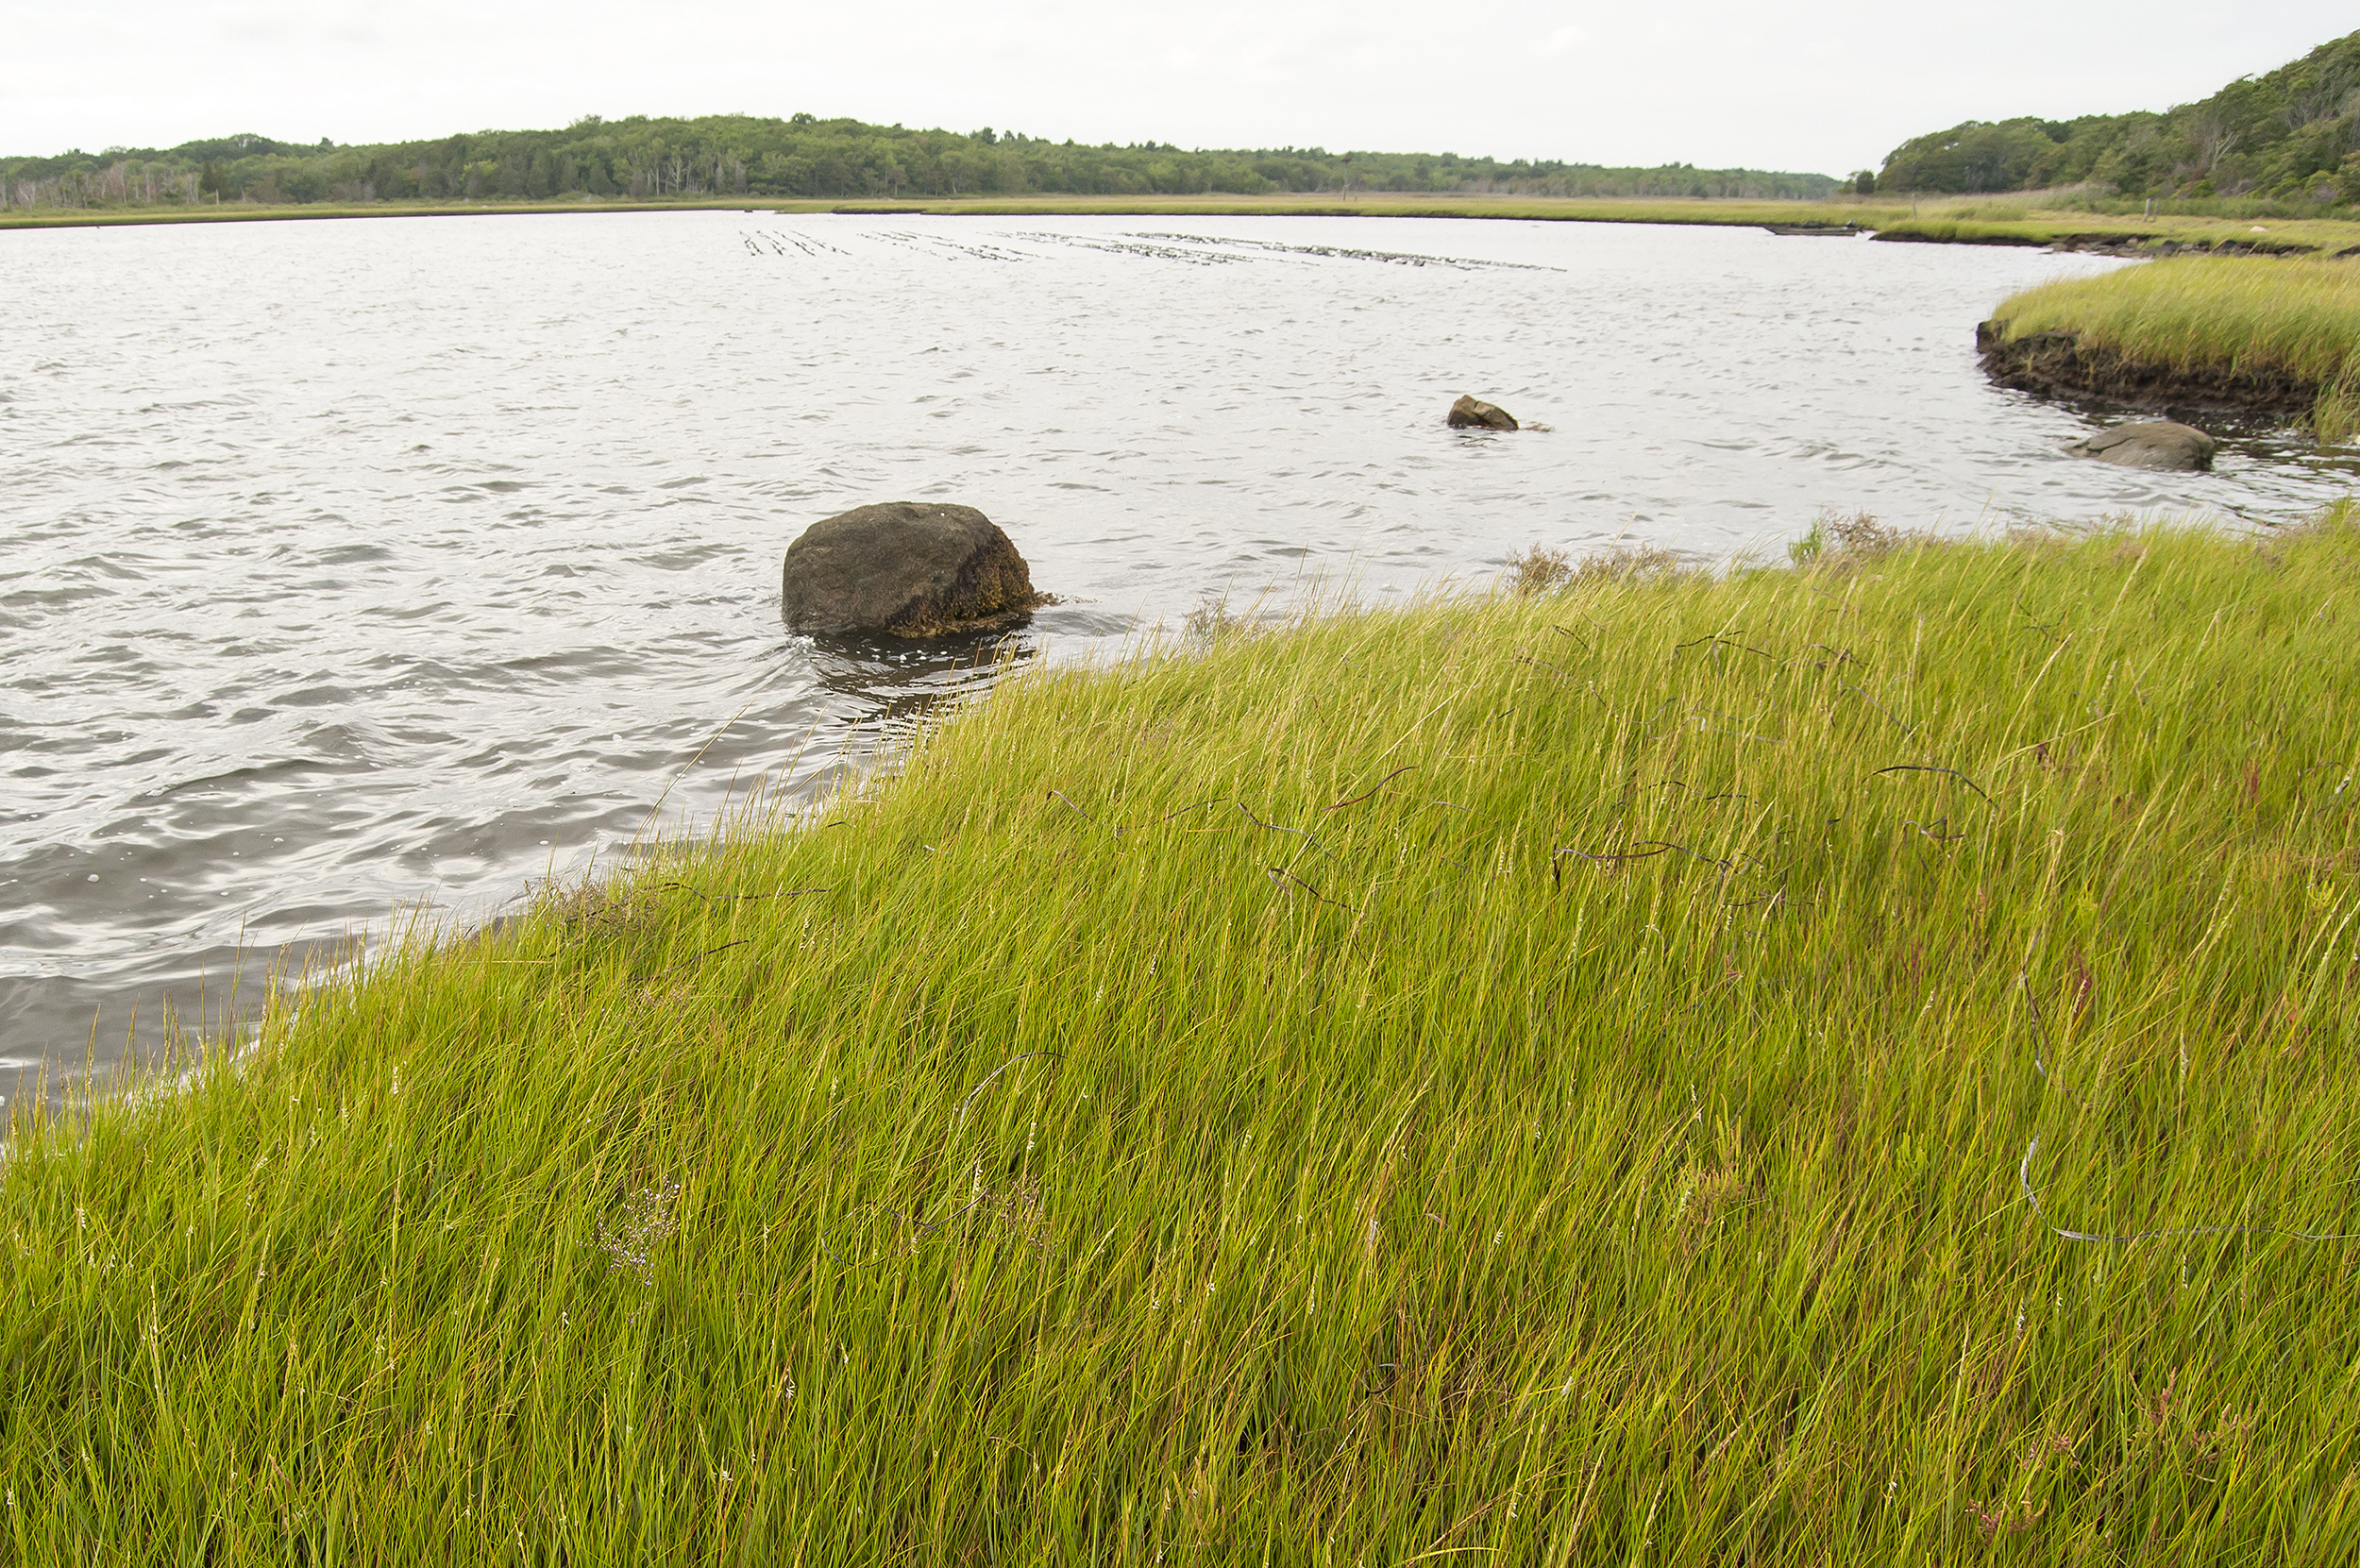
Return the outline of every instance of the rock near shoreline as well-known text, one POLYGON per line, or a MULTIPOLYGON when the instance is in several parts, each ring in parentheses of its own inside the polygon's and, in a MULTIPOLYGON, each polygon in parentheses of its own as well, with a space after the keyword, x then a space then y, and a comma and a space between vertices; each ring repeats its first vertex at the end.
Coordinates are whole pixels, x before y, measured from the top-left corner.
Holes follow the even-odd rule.
POLYGON ((811 525, 785 551, 782 581, 783 614, 790 630, 810 634, 842 636, 884 635, 911 640, 1002 630, 1050 599, 1034 589, 1027 565, 1005 533, 977 509, 958 505, 902 501, 864 506, 811 525))
POLYGON ((2137 407, 2298 413, 2311 409, 2319 390, 2316 383, 2276 369, 2250 370, 2210 366, 2181 368, 2132 359, 2107 347, 2088 345, 2073 333, 2045 332, 2009 338, 2001 322, 1986 320, 1977 328, 1977 346, 1984 371, 1998 385, 2045 396, 2095 397, 2137 407))
POLYGON ((2207 432, 2185 424, 2166 420, 2117 425, 2065 447, 2067 455, 2141 468, 2192 472, 2211 470, 2217 444, 2207 432))

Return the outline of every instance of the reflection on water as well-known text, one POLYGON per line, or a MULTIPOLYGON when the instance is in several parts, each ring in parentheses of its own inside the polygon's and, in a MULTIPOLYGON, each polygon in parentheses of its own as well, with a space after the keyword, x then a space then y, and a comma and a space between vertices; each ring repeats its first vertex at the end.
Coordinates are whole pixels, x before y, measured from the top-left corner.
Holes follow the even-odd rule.
POLYGON ((1003 669, 1028 662, 1037 649, 1027 626, 1010 631, 913 641, 885 638, 819 637, 812 639, 798 651, 807 675, 821 688, 844 700, 849 711, 858 711, 867 727, 887 740, 905 734, 919 717, 945 699, 979 685, 1003 669))
POLYGON ((1829 506, 1914 526, 2193 506, 2268 522, 2340 493, 2350 475, 2269 428, 2240 434, 2211 476, 2153 475, 2059 457, 2089 415, 1988 387, 1973 363, 1973 325, 2025 282, 2122 263, 2009 250, 1786 241, 1759 231, 1423 220, 925 219, 703 212, 9 232, 0 236, 0 295, 12 304, 0 391, 0 1067, 109 1059, 161 1011, 244 984, 289 945, 331 940, 418 902, 480 919, 532 880, 621 852, 655 809, 701 820, 761 783, 792 797, 937 698, 989 677, 973 649, 818 647, 781 629, 775 584, 783 548, 809 521, 867 501, 919 497, 977 504, 1011 532, 1054 605, 1014 641, 1025 656, 1073 657, 1222 594, 1239 603, 1324 578, 1378 599, 1446 577, 1479 583, 1530 542, 1577 549, 1629 536, 1712 559, 1776 547, 1829 506), (1449 432, 1441 413, 1461 391, 1496 400, 1540 430, 1449 432))

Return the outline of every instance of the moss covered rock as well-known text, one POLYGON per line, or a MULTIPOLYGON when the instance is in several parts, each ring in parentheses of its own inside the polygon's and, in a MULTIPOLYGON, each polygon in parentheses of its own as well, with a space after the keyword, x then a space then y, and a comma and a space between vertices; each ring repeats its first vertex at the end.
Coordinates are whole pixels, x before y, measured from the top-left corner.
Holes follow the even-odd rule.
POLYGON ((1046 599, 1033 588, 1028 565, 1004 532, 974 507, 900 501, 860 507, 812 525, 787 548, 783 569, 783 615, 791 631, 822 635, 883 635, 916 639, 989 630, 1012 623, 1046 599))

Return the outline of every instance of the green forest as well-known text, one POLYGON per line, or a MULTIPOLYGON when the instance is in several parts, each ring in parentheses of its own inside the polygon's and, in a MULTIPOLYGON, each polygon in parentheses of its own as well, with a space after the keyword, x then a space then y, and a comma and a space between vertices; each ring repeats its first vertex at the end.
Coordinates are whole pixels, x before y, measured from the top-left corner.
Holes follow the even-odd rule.
POLYGON ((582 119, 561 130, 484 131, 387 144, 293 143, 249 134, 153 147, 0 158, 0 210, 331 204, 817 199, 1415 193, 1575 197, 1824 199, 1839 192, 1970 194, 2078 188, 2088 200, 2264 201, 2322 211, 2360 201, 2360 31, 2269 73, 2237 79, 2203 100, 2160 111, 1969 122, 1901 143, 1876 171, 1840 181, 1826 175, 1669 165, 1641 168, 1442 153, 1329 152, 1323 148, 1185 149, 1168 143, 1090 144, 985 128, 966 133, 816 116, 582 119))
POLYGON ((1089 145, 986 128, 966 134, 797 114, 791 117, 585 118, 562 130, 482 132, 398 143, 303 145, 248 134, 160 149, 125 148, 0 159, 0 208, 110 208, 153 205, 593 200, 1007 196, 1390 192, 1818 199, 1839 185, 1826 175, 1697 169, 1682 163, 1646 170, 1444 154, 1330 153, 1321 148, 1189 150, 1155 143, 1089 145))
POLYGON ((1907 142, 1889 155, 1872 188, 1894 193, 1987 193, 2097 184, 2122 197, 2192 200, 2233 197, 2307 200, 2324 208, 2360 198, 2360 32, 2353 32, 2263 76, 2243 77, 2199 102, 2163 111, 2085 116, 2063 122, 2026 117, 1993 122, 1972 121, 1907 142))

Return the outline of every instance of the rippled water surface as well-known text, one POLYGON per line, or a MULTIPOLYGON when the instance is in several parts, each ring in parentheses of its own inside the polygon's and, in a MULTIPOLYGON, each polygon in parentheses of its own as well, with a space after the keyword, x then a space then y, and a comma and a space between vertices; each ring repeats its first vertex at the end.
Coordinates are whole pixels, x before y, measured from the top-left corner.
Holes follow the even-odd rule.
POLYGON ((1063 599, 1026 633, 1036 654, 1071 657, 1222 592, 1245 599, 1324 574, 1380 597, 1449 576, 1476 584, 1529 542, 1580 548, 1627 535, 1711 559, 1777 548, 1830 506, 1922 528, 2169 507, 2285 520, 2344 489, 2347 477, 2263 436, 2201 476, 2152 476, 2057 456, 2086 416, 1988 387, 1973 362, 1972 327, 2000 296, 2032 280, 2121 263, 2014 250, 1779 238, 1756 230, 1437 220, 883 218, 752 212, 355 221, 0 233, 0 1070, 110 1061, 171 1002, 187 1011, 282 949, 332 939, 422 900, 468 917, 629 838, 655 807, 707 815, 757 777, 801 788, 861 735, 969 676, 952 656, 861 657, 815 649, 781 629, 775 579, 784 545, 810 521, 872 499, 954 498, 991 514, 1063 599), (1464 390, 1545 428, 1508 435, 1451 433, 1440 414, 1464 390))

